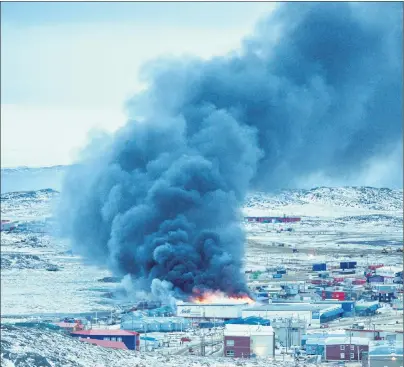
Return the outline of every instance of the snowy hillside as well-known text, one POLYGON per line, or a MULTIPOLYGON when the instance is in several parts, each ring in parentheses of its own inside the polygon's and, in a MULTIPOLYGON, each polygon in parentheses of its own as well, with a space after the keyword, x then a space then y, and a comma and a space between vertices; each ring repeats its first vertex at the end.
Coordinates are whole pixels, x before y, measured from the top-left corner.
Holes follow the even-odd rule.
MULTIPOLYGON (((216 357, 197 357, 177 355, 164 355, 160 353, 152 354, 140 353, 127 350, 118 350, 108 349, 81 342, 73 338, 57 332, 39 329, 23 328, 1 325, 1 357, 0 364, 5 367, 18 366, 30 367, 51 366, 70 366, 75 367, 84 366, 99 367, 103 366, 108 367, 120 366, 135 367, 177 367, 179 364, 184 367, 198 366, 213 367, 236 365, 243 366, 270 367, 274 366, 287 367, 296 366, 294 362, 273 361, 269 359, 238 360, 216 357)), ((305 366, 311 366, 305 362, 305 366)))
POLYGON ((22 219, 30 218, 41 219, 39 218, 50 216, 52 206, 55 200, 60 195, 57 191, 50 189, 43 189, 36 191, 31 191, 13 192, 1 194, 1 211, 2 219, 22 219))
POLYGON ((353 215, 366 215, 382 213, 393 213, 402 217, 403 205, 403 190, 394 190, 386 188, 360 187, 339 187, 335 188, 325 187, 320 187, 307 190, 283 190, 277 193, 270 194, 259 192, 249 195, 244 206, 244 210, 247 215, 265 215, 265 211, 269 215, 281 215, 326 216, 328 215, 333 217, 353 215))
POLYGON ((33 168, 27 167, 5 168, 1 168, 1 193, 38 190, 46 188, 51 188, 55 190, 60 190, 63 177, 68 166, 54 166, 50 167, 45 167, 33 168))

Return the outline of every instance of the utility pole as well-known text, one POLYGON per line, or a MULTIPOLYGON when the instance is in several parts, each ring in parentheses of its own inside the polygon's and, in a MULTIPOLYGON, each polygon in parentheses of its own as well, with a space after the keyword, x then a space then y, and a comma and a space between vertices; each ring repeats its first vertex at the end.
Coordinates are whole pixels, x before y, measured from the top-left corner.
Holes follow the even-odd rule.
POLYGON ((349 348, 349 359, 351 362, 351 347, 352 333, 352 329, 350 332, 349 348))
POLYGON ((201 330, 201 356, 205 356, 205 336, 203 332, 201 330))

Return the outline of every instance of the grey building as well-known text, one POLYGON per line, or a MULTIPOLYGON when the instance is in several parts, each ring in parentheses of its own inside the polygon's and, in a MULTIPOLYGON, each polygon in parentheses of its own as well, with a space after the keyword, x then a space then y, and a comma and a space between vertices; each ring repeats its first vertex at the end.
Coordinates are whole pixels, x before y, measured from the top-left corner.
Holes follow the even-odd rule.
POLYGON ((401 340, 397 340, 395 341, 377 341, 371 343, 370 345, 368 357, 368 367, 403 367, 403 344, 401 340))

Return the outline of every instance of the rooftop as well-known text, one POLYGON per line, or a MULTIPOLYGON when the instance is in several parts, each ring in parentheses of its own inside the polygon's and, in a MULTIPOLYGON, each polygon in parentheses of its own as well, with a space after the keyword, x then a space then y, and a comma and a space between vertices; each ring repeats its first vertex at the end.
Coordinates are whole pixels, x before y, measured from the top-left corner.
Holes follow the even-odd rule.
POLYGON ((118 330, 98 329, 95 329, 91 330, 83 330, 70 333, 74 335, 97 336, 130 336, 137 335, 140 333, 124 330, 118 330))
POLYGON ((398 355, 403 355, 403 346, 402 341, 397 341, 390 343, 387 341, 372 341, 370 345, 369 351, 369 355, 372 356, 378 356, 395 354, 398 355))
POLYGON ((339 345, 344 344, 363 345, 369 345, 370 341, 368 338, 354 337, 330 337, 325 339, 325 344, 329 345, 333 345, 337 344, 339 345))
POLYGON ((323 310, 328 308, 331 306, 328 304, 319 305, 321 304, 296 303, 274 303, 270 304, 261 306, 253 307, 246 309, 246 311, 281 311, 285 310, 302 311, 312 311, 323 310))
POLYGON ((228 324, 225 326, 224 335, 227 336, 240 336, 263 335, 273 335, 274 333, 273 328, 270 326, 257 325, 243 324, 228 324))
POLYGON ((243 303, 199 303, 183 302, 179 302, 178 301, 177 306, 185 306, 187 307, 192 306, 196 307, 195 306, 201 307, 201 306, 205 307, 214 306, 245 306, 249 304, 247 302, 243 303))
POLYGON ((118 349, 122 349, 126 350, 128 349, 126 345, 122 342, 118 341, 100 340, 87 338, 79 338, 80 341, 89 343, 91 344, 100 346, 108 348, 118 349))

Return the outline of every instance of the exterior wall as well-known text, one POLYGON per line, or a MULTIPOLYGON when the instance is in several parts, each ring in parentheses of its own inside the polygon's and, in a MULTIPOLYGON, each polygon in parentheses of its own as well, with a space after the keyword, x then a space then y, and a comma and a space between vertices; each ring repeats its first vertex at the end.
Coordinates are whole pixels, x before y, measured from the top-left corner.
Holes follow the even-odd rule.
MULTIPOLYGON (((272 311, 260 310, 253 311, 247 310, 242 310, 242 317, 245 318, 252 316, 256 316, 261 317, 266 319, 283 318, 297 318, 305 320, 307 324, 311 324, 313 320, 312 319, 312 311, 295 311, 291 309, 291 310, 280 311, 276 310, 272 311)), ((317 322, 320 323, 318 318, 317 322)))
POLYGON ((177 303, 177 316, 188 318, 209 318, 228 319, 241 317, 242 308, 246 308, 248 304, 214 305, 192 304, 185 304, 177 303))
POLYGON ((374 340, 381 335, 379 331, 365 330, 347 330, 346 333, 349 336, 356 337, 367 338, 370 340, 374 340))
POLYGON ((240 336, 225 336, 224 339, 224 356, 226 357, 243 358, 249 358, 251 353, 250 348, 250 337, 240 336), (231 342, 230 343, 227 341, 234 341, 234 346, 229 345, 231 342), (234 351, 234 355, 229 355, 230 351, 234 351))
POLYGON ((343 344, 343 349, 341 349, 341 344, 335 345, 325 345, 325 360, 341 360, 350 361, 348 360, 357 361, 362 361, 362 352, 368 352, 369 349, 367 345, 343 344), (349 357, 352 352, 353 354, 352 358, 349 357), (344 356, 340 355, 344 353, 344 356))
POLYGON ((274 335, 252 335, 250 338, 251 352, 257 356, 260 357, 274 356, 274 335))

